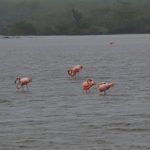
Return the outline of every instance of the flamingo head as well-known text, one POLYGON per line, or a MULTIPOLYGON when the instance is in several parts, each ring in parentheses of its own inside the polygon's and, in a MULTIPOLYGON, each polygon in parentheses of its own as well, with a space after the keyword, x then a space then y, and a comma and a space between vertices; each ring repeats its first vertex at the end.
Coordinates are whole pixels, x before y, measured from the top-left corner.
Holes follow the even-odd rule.
POLYGON ((72 69, 71 68, 67 70, 68 74, 68 75, 73 76, 72 69))
POLYGON ((20 80, 20 77, 17 77, 14 82, 16 84, 17 81, 20 80))
POLYGON ((92 86, 96 85, 96 82, 92 79, 87 79, 87 82, 92 86))
POLYGON ((80 65, 80 69, 83 69, 83 65, 80 65))
POLYGON ((115 85, 112 81, 112 83, 110 83, 111 87, 113 87, 115 85))
POLYGON ((32 82, 32 78, 29 78, 29 81, 32 82))

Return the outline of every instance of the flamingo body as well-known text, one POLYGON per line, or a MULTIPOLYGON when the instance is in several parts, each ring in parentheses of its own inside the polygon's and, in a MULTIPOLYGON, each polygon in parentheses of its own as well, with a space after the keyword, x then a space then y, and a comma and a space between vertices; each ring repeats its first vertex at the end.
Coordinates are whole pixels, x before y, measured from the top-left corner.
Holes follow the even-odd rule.
POLYGON ((22 85, 26 85, 31 82, 31 79, 27 77, 24 77, 20 79, 20 84, 22 85))
POLYGON ((17 77, 15 81, 16 87, 18 89, 23 88, 25 85, 28 89, 28 84, 33 81, 32 80, 32 79, 28 77, 17 77))
POLYGON ((74 76, 76 80, 76 75, 80 73, 79 72, 83 69, 83 66, 81 65, 75 65, 75 66, 69 69, 68 71, 68 75, 69 75, 73 78, 74 76))
POLYGON ((85 92, 86 90, 86 94, 87 92, 91 87, 95 85, 95 83, 93 79, 88 79, 82 83, 82 87, 85 92))
POLYGON ((98 88, 100 92, 104 92, 105 95, 105 92, 109 89, 114 86, 114 83, 100 83, 98 86, 98 88))

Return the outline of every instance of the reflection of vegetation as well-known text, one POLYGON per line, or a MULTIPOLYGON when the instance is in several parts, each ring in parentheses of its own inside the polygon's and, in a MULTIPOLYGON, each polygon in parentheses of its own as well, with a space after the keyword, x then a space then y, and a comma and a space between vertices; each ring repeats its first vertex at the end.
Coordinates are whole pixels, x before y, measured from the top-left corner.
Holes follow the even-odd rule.
POLYGON ((68 35, 73 34, 101 34, 124 33, 150 33, 150 21, 149 17, 150 15, 149 11, 150 7, 150 1, 148 0, 102 0, 75 0, 64 0, 32 0, 28 1, 22 0, 0 0, 0 34, 15 35, 60 35, 64 34, 68 35))

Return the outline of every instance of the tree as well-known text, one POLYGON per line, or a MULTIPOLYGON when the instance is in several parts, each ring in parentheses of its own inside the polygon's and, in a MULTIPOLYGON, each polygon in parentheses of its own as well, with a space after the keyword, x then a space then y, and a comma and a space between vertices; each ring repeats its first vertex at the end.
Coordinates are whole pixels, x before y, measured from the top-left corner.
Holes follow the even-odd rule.
POLYGON ((136 10, 133 6, 131 2, 129 2, 117 1, 116 5, 115 6, 112 18, 113 22, 113 28, 115 33, 129 33, 134 31, 133 23, 134 17, 135 19, 135 14, 136 10))
POLYGON ((72 13, 73 17, 78 24, 82 18, 82 13, 80 12, 76 9, 72 8, 72 13))

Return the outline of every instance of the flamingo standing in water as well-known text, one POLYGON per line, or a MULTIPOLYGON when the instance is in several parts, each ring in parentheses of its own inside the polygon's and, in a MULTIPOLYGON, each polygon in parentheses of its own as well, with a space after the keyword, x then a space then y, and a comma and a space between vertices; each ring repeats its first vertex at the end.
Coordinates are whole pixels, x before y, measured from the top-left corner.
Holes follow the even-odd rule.
POLYGON ((15 80, 16 88, 18 89, 23 88, 24 90, 24 86, 28 87, 26 88, 29 89, 28 86, 28 85, 31 81, 32 83, 32 79, 28 77, 17 77, 15 80))
POLYGON ((108 83, 101 83, 97 85, 99 86, 97 86, 100 92, 104 92, 104 96, 105 95, 107 90, 114 86, 114 83, 110 82, 108 83))
POLYGON ((72 79, 74 76, 75 80, 76 78, 77 73, 79 78, 79 72, 83 69, 83 65, 75 65, 75 66, 71 68, 67 71, 69 76, 71 76, 72 79))
POLYGON ((109 45, 113 45, 114 43, 115 42, 111 41, 110 40, 109 45))
POLYGON ((94 80, 92 79, 88 79, 82 83, 82 87, 85 92, 87 93, 90 89, 90 88, 96 84, 94 80))

